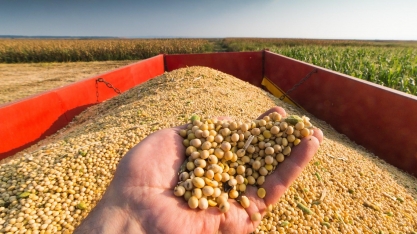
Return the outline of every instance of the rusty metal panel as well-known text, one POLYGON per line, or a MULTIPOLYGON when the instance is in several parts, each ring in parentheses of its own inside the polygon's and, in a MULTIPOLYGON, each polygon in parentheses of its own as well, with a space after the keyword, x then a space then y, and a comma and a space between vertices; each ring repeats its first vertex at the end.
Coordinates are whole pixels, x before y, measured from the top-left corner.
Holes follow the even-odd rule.
POLYGON ((100 77, 107 81, 116 88, 123 92, 154 77, 164 73, 163 55, 159 55, 152 58, 145 60, 93 77, 59 88, 49 91, 24 99, 0 106, 0 160, 14 154, 26 148, 49 135, 54 133, 65 126, 77 115, 88 107, 97 103, 108 99, 117 95, 115 91, 101 82, 96 85, 96 79, 100 77))
POLYGON ((412 174, 417 175, 417 141, 414 135, 417 131, 417 98, 411 95, 332 71, 283 56, 269 52, 265 52, 265 76, 286 92, 296 84, 312 70, 317 68, 317 73, 315 73, 289 95, 306 110, 320 119, 330 124, 338 131, 344 134, 357 143, 363 146, 387 162, 412 174))
POLYGON ((263 65, 262 59, 263 55, 263 51, 258 51, 256 52, 234 52, 216 53, 194 54, 185 54, 165 55, 165 67, 166 71, 171 71, 180 68, 195 66, 204 66, 209 67, 234 76, 250 83, 256 86, 261 86, 263 65))

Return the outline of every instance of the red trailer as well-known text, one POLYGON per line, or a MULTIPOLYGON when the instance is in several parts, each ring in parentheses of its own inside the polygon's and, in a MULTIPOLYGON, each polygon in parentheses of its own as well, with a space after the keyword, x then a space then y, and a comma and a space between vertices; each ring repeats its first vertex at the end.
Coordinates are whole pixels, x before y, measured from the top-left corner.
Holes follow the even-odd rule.
POLYGON ((287 92, 290 99, 315 116, 328 123, 334 128, 389 163, 416 176, 417 172, 417 138, 413 136, 417 131, 417 98, 411 95, 293 59, 267 51, 246 52, 191 54, 159 55, 124 67, 28 98, 0 106, 0 160, 26 148, 67 125, 75 116, 88 107, 117 95, 117 90, 111 89, 97 78, 102 78, 123 92, 165 72, 188 66, 206 66, 227 73, 280 96, 280 90, 287 92))

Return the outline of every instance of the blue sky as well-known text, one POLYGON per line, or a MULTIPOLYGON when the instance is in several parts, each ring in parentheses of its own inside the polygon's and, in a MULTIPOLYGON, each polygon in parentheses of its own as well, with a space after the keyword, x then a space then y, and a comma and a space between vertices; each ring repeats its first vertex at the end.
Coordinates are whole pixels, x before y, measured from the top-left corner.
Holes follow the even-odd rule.
POLYGON ((0 35, 53 36, 105 36, 128 37, 258 37, 293 38, 348 39, 411 40, 417 40, 417 0, 279 0, 173 0, 169 1, 155 0, 121 0, 117 1, 103 0, 0 0, 0 35))

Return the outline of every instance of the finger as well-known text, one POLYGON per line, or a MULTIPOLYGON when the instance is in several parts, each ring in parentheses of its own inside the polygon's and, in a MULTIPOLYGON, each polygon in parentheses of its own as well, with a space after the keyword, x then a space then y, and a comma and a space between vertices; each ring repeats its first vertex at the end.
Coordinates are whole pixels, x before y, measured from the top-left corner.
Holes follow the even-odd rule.
POLYGON ((187 129, 188 124, 184 124, 184 125, 177 126, 172 128, 174 131, 178 132, 183 129, 187 129))
MULTIPOLYGON (((219 227, 219 231, 218 233, 249 233, 253 232, 256 227, 257 226, 254 226, 250 218, 247 214, 242 206, 237 201, 233 199, 229 199, 230 209, 225 213, 218 213, 223 215, 222 216, 221 222, 219 227)), ((219 211, 218 208, 217 211, 219 211)))
POLYGON ((277 166, 276 170, 270 175, 267 176, 265 182, 262 186, 266 191, 266 195, 264 199, 266 205, 275 204, 296 178, 300 175, 302 171, 312 158, 317 151, 319 146, 319 141, 315 136, 310 136, 302 139, 300 144, 293 148, 293 150, 289 156, 286 156, 285 160, 277 166))
POLYGON ((260 222, 260 220, 256 221, 252 221, 251 218, 253 214, 257 213, 264 214, 267 208, 265 203, 264 200, 257 195, 257 187, 248 185, 245 194, 248 198, 250 200, 250 204, 249 207, 245 208, 246 211, 248 215, 249 219, 253 224, 254 228, 258 226, 260 222))
POLYGON ((282 116, 284 117, 286 116, 286 112, 283 108, 276 106, 269 109, 269 110, 260 115, 257 119, 261 119, 266 116, 270 114, 270 113, 277 112, 282 116))
POLYGON ((313 130, 314 130, 313 136, 317 138, 320 144, 322 143, 324 135, 323 137, 323 133, 322 130, 318 128, 314 128, 313 130))
POLYGON ((234 120, 230 117, 226 116, 221 116, 216 118, 218 119, 216 120, 227 121, 232 121, 234 120))

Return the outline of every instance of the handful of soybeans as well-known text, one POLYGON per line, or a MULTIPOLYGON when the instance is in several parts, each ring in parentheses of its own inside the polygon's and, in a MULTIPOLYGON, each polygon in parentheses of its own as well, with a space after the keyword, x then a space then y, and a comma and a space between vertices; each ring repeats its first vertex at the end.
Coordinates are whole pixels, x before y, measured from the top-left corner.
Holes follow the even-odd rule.
POLYGON ((245 193, 248 184, 259 187, 257 194, 262 198, 266 196, 266 190, 261 187, 265 181, 265 177, 273 172, 278 164, 284 161, 291 153, 291 149, 299 144, 302 138, 313 134, 313 129, 308 117, 292 115, 284 118, 277 112, 273 112, 259 120, 249 122, 231 121, 225 121, 214 119, 202 119, 198 116, 192 116, 186 129, 180 130, 180 135, 184 138, 183 143, 186 148, 186 159, 180 169, 179 174, 179 181, 174 190, 175 196, 183 196, 191 209, 205 209, 217 206, 223 214, 230 209, 228 198, 235 199, 246 209, 251 204, 245 193))

